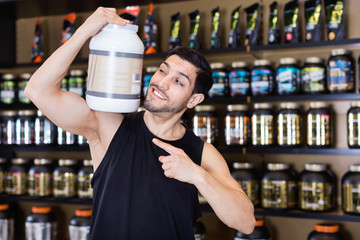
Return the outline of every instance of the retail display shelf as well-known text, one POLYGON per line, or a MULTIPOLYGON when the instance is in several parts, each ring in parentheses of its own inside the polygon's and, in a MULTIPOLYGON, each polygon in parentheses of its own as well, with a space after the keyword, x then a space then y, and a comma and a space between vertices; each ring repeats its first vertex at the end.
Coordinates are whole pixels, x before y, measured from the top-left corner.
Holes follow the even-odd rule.
POLYGON ((7 195, 3 194, 5 195, 0 195, 0 201, 5 202, 20 201, 25 202, 44 203, 63 204, 83 205, 92 205, 92 199, 88 199, 70 198, 64 198, 44 197, 36 197, 24 196, 20 196, 12 195, 14 196, 7 195))
POLYGON ((278 95, 258 96, 254 96, 250 97, 250 101, 253 102, 266 102, 287 101, 322 101, 337 100, 335 101, 344 100, 360 100, 360 94, 358 93, 335 93, 331 94, 309 94, 287 95, 278 95))
POLYGON ((240 147, 219 147, 218 149, 221 153, 226 154, 230 153, 245 154, 245 153, 252 154, 306 154, 315 155, 319 154, 326 155, 360 155, 360 149, 346 149, 324 148, 291 148, 269 147, 265 148, 247 147, 248 148, 240 147))
POLYGON ((30 145, 0 145, 0 155, 8 154, 17 151, 60 151, 64 152, 69 151, 69 152, 73 151, 80 152, 87 152, 89 151, 89 147, 90 146, 86 145, 81 146, 77 145, 30 145))

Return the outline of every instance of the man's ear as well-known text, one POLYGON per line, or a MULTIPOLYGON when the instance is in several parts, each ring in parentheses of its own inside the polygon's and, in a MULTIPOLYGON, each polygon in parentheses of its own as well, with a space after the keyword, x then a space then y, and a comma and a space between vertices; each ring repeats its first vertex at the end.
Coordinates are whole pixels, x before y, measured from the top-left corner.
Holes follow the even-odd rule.
POLYGON ((192 109, 190 108, 194 108, 197 105, 201 103, 204 99, 205 98, 204 94, 200 93, 194 93, 190 98, 187 104, 187 108, 192 109))

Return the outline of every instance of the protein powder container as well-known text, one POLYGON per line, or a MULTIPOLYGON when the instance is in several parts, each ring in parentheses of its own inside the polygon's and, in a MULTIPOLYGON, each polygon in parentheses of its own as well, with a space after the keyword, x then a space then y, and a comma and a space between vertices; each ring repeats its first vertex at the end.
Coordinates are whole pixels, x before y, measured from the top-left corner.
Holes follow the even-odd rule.
POLYGON ((349 148, 359 148, 360 146, 360 101, 350 102, 351 106, 350 108, 347 112, 347 136, 348 136, 347 140, 349 148))
POLYGON ((0 194, 4 192, 5 192, 5 187, 7 172, 7 168, 6 163, 7 165, 7 159, 5 158, 0 158, 0 194))
POLYGON ((205 240, 206 238, 206 228, 202 221, 199 219, 198 218, 195 222, 195 223, 193 227, 194 235, 194 239, 197 240, 205 240))
POLYGON ((29 159, 21 158, 15 158, 11 160, 11 164, 12 164, 8 171, 8 173, 6 179, 6 193, 12 195, 22 195, 27 193, 27 183, 26 185, 27 178, 29 159))
POLYGON ((254 106, 254 110, 252 114, 251 120, 252 136, 252 145, 255 146, 269 146, 273 145, 274 141, 274 116, 273 107, 271 104, 267 103, 256 103, 254 106))
POLYGON ((250 143, 251 135, 250 114, 248 111, 248 105, 227 105, 227 112, 225 116, 225 135, 226 145, 239 145, 244 146, 250 143))
POLYGON ((328 61, 328 67, 327 65, 328 75, 328 90, 332 93, 336 93, 353 92, 355 91, 354 68, 354 64, 351 55, 350 51, 345 49, 333 49, 331 52, 331 56, 328 61))
POLYGON ((13 240, 14 238, 14 219, 12 214, 10 211, 9 204, 1 203, 3 204, 0 204, 0 233, 1 240, 13 240))
POLYGON ((35 118, 35 145, 51 145, 56 143, 56 127, 39 109, 35 118))
POLYGON ((30 196, 43 197, 50 196, 52 193, 53 170, 51 165, 53 160, 49 159, 34 159, 34 166, 31 167, 28 173, 28 193, 30 196))
POLYGON ((211 63, 210 66, 212 68, 213 72, 212 74, 213 82, 212 88, 208 91, 209 97, 220 96, 228 96, 229 80, 228 72, 224 63, 216 62, 218 63, 211 63))
POLYGON ((52 211, 51 206, 33 206, 31 213, 27 216, 25 224, 26 240, 53 240, 57 239, 57 224, 55 215, 52 211))
POLYGON ((31 77, 31 74, 29 73, 23 73, 19 75, 18 86, 18 102, 22 104, 30 104, 31 102, 31 101, 25 94, 25 88, 28 82, 31 77))
POLYGON ((142 92, 143 98, 145 98, 147 94, 148 86, 149 88, 150 81, 155 72, 157 71, 159 67, 153 66, 149 67, 147 67, 143 78, 143 87, 142 92))
POLYGON ((1 103, 6 104, 14 104, 16 101, 16 94, 17 76, 13 74, 7 73, 8 74, 3 74, 0 83, 0 97, 1 103))
POLYGON ((202 140, 212 144, 216 144, 217 143, 218 133, 218 121, 215 109, 215 107, 210 105, 201 105, 195 107, 195 110, 193 118, 193 132, 202 139, 202 140))
POLYGON ((307 120, 307 146, 316 148, 317 147, 323 148, 326 147, 331 147, 332 143, 332 114, 331 110, 329 106, 326 102, 311 102, 310 107, 306 114, 307 120))
POLYGON ((88 68, 88 78, 86 96, 87 103, 91 109, 100 111, 111 112, 119 112, 124 113, 135 112, 139 106, 140 100, 142 73, 144 46, 142 41, 137 34, 138 29, 138 25, 127 24, 124 26, 113 24, 106 24, 99 33, 92 37, 89 47, 90 48, 88 68))
POLYGON ((307 163, 304 170, 300 173, 298 185, 299 187, 298 196, 299 194, 299 208, 303 210, 318 211, 327 211, 332 210, 335 206, 335 185, 335 181, 334 176, 328 169, 326 164, 312 163, 307 163))
POLYGON ((57 144, 60 145, 72 145, 76 144, 77 137, 76 135, 65 130, 58 126, 57 127, 57 144))
POLYGON ((35 126, 34 128, 35 123, 35 119, 36 111, 34 110, 20 110, 16 119, 16 144, 21 145, 27 145, 34 144, 35 140, 34 138, 34 134, 35 126))
POLYGON ((253 69, 251 72, 251 91, 253 96, 264 95, 269 95, 273 93, 274 89, 274 71, 269 60, 261 59, 259 60, 255 60, 253 69))
POLYGON ((310 233, 307 239, 308 240, 344 240, 346 239, 342 233, 340 232, 339 231, 339 226, 336 224, 330 224, 323 223, 325 224, 315 224, 315 230, 310 233))
POLYGON ((244 191, 255 207, 259 206, 260 200, 260 196, 259 192, 260 186, 260 179, 254 166, 254 163, 250 162, 234 162, 232 166, 233 166, 233 170, 231 174, 234 179, 238 182, 244 191))
POLYGON ((87 159, 82 162, 84 166, 80 169, 78 173, 77 184, 78 194, 79 198, 88 199, 92 198, 93 196, 93 190, 91 186, 91 180, 93 176, 93 165, 92 160, 87 160, 87 159))
POLYGON ((290 168, 290 165, 287 163, 267 163, 267 170, 263 176, 261 183, 261 199, 262 207, 268 209, 278 209, 282 210, 295 208, 296 202, 296 177, 294 173, 290 168))
POLYGON ((55 168, 54 172, 53 173, 53 191, 54 197, 67 198, 74 197, 76 194, 76 164, 77 164, 76 160, 70 159, 59 159, 59 166, 55 168))
POLYGON ((85 98, 86 79, 86 72, 83 70, 77 69, 75 69, 70 71, 69 83, 69 91, 74 93, 81 97, 85 98))
POLYGON ((92 209, 76 209, 75 212, 75 216, 72 217, 69 224, 69 234, 70 240, 89 240, 90 238, 89 233, 90 235, 90 218, 92 213, 92 209))
POLYGON ((342 181, 342 210, 347 213, 356 214, 360 214, 360 164, 353 164, 349 167, 349 171, 343 176, 342 181))
POLYGON ((284 147, 299 147, 301 144, 301 130, 300 132, 301 124, 301 115, 300 106, 296 103, 288 102, 290 103, 281 103, 277 118, 278 129, 277 136, 277 142, 279 146, 284 147))
POLYGON ((250 87, 251 73, 249 67, 247 63, 242 61, 238 61, 240 62, 233 62, 232 64, 232 68, 229 74, 230 95, 233 96, 241 96, 250 95, 250 87))
POLYGON ((1 120, 1 144, 7 145, 11 145, 16 143, 16 121, 17 111, 12 110, 8 110, 6 111, 2 111, 0 112, 1 120))
POLYGON ((279 95, 294 94, 299 93, 300 91, 300 69, 298 65, 298 61, 294 58, 281 58, 280 61, 280 66, 278 67, 276 72, 277 92, 279 95))
POLYGON ((263 240, 269 240, 271 239, 271 235, 269 229, 265 226, 264 221, 264 220, 257 219, 255 225, 254 231, 250 234, 245 234, 240 232, 236 230, 235 232, 235 236, 234 240, 246 240, 250 239, 263 240))
POLYGON ((309 57, 305 59, 304 65, 301 71, 301 88, 304 93, 311 94, 325 93, 327 90, 327 83, 326 68, 323 59, 322 59, 318 57, 309 57))

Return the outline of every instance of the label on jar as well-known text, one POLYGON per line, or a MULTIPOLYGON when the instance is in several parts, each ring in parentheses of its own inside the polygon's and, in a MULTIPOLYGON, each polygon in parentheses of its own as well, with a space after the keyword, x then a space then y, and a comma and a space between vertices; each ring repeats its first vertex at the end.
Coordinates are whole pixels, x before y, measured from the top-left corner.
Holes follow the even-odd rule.
POLYGON ((76 135, 69 132, 62 129, 63 128, 58 127, 57 130, 58 133, 57 138, 57 143, 60 145, 72 145, 75 143, 76 135))
POLYGON ((359 125, 360 113, 358 114, 349 113, 348 116, 348 142, 349 146, 360 146, 360 130, 359 125))
POLYGON ((0 171, 0 193, 3 193, 5 190, 6 172, 2 171, 0 171))
POLYGON ((35 143, 34 142, 34 122, 30 119, 17 119, 16 122, 16 144, 23 145, 21 144, 26 144, 26 145, 35 143))
POLYGON ((225 127, 225 132, 226 144, 229 145, 244 145, 248 143, 248 135, 250 123, 250 118, 247 116, 226 116, 225 121, 226 126, 225 127))
POLYGON ((278 144, 282 146, 283 145, 296 145, 300 144, 300 116, 297 114, 284 114, 280 113, 278 117, 278 144))
POLYGON ((97 97, 117 99, 139 99, 140 97, 142 69, 143 63, 143 54, 98 50, 90 49, 88 69, 89 74, 86 94, 97 97))
POLYGON ((70 77, 69 80, 69 91, 74 93, 80 96, 80 97, 84 97, 84 93, 85 81, 84 77, 80 77, 81 76, 77 77, 70 77))
POLYGON ((205 240, 206 239, 206 235, 204 234, 194 234, 195 240, 205 240))
POLYGON ((307 119, 308 120, 307 127, 307 144, 310 146, 323 146, 330 145, 330 115, 328 114, 308 114, 307 119))
POLYGON ((255 145, 269 145, 273 144, 273 116, 271 115, 253 115, 252 118, 252 144, 255 145))
POLYGON ((26 240, 40 240, 38 239, 45 240, 50 240, 57 239, 57 226, 56 222, 52 223, 48 222, 26 222, 25 224, 26 240))
POLYGON ((329 61, 329 75, 328 79, 329 83, 328 87, 329 91, 339 91, 354 90, 353 68, 351 61, 339 60, 333 60, 329 61))
POLYGON ((69 232, 70 240, 87 240, 91 237, 89 235, 90 230, 90 226, 75 226, 69 225, 69 232))
POLYGON ((58 174, 54 174, 53 181, 53 190, 54 196, 61 197, 71 197, 76 195, 75 182, 75 175, 76 174, 72 173, 67 172, 69 173, 58 174))
POLYGON ((209 94, 210 97, 215 96, 225 96, 226 94, 226 89, 228 85, 228 75, 226 72, 220 71, 214 71, 212 75, 213 77, 213 85, 208 94, 209 94))
POLYGON ((208 117, 204 116, 202 117, 198 116, 194 116, 194 126, 193 130, 195 134, 203 140, 209 143, 214 143, 217 137, 217 119, 214 117, 208 117))
POLYGON ((92 198, 93 196, 93 190, 91 186, 91 181, 93 174, 86 174, 82 175, 78 175, 78 194, 80 198, 92 198))
POLYGON ((18 96, 19 102, 24 104, 28 104, 32 101, 26 96, 24 89, 25 91, 25 88, 28 82, 28 80, 24 81, 23 79, 23 81, 19 81, 18 86, 19 87, 18 92, 18 96))
POLYGON ((300 180, 299 185, 299 206, 301 209, 310 210, 316 210, 320 211, 327 210, 331 209, 333 206, 333 198, 332 200, 333 189, 332 185, 330 183, 308 182, 301 182, 300 180))
POLYGON ((54 130, 54 126, 52 122, 48 119, 46 118, 40 119, 42 118, 36 118, 35 121, 35 143, 36 145, 45 144, 50 144, 54 143, 54 137, 55 133, 54 130))
POLYGON ((52 194, 52 174, 48 173, 36 173, 32 174, 28 174, 28 191, 29 195, 34 196, 48 196, 52 194))
POLYGON ((14 238, 14 219, 0 219, 0 230, 1 228, 0 235, 0 239, 3 240, 13 240, 14 238))
POLYGON ((251 73, 251 85, 252 95, 261 95, 268 94, 272 93, 273 89, 273 76, 274 72, 272 70, 268 69, 253 69, 251 73))
POLYGON ((9 172, 6 178, 7 179, 6 184, 6 192, 9 194, 19 195, 27 193, 26 184, 26 173, 16 172, 9 172))
POLYGON ((327 82, 326 75, 326 69, 323 67, 305 67, 301 70, 302 78, 302 90, 307 93, 325 92, 326 90, 326 80, 327 82))
POLYGON ((237 180, 237 181, 250 200, 255 206, 259 204, 259 182, 256 180, 237 180))
POLYGON ((299 86, 298 88, 300 76, 300 71, 298 68, 290 67, 283 67, 285 68, 280 68, 277 70, 277 74, 276 78, 277 82, 277 89, 279 94, 294 93, 299 91, 299 86))
POLYGON ((343 210, 347 212, 360 213, 360 184, 343 184, 342 187, 343 192, 342 190, 343 195, 342 202, 343 210))
POLYGON ((148 87, 150 83, 150 81, 152 77, 153 76, 148 74, 144 76, 143 91, 143 96, 145 97, 147 94, 148 87))
POLYGON ((0 94, 1 102, 7 104, 11 104, 15 102, 15 82, 13 81, 4 81, 0 83, 0 94))
POLYGON ((241 70, 234 70, 229 73, 230 88, 231 96, 242 95, 246 95, 249 93, 250 83, 250 73, 249 71, 241 70))
POLYGON ((262 207, 269 208, 290 208, 295 206, 295 195, 296 183, 295 181, 275 180, 262 180, 262 192, 261 190, 262 197, 262 207))

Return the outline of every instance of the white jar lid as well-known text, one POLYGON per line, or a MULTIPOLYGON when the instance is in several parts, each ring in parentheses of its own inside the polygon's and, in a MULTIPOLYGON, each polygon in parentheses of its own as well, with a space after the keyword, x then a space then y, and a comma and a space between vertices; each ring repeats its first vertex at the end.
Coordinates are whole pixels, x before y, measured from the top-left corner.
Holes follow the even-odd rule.
POLYGON ((106 24, 103 28, 103 29, 110 30, 118 29, 123 30, 129 30, 133 31, 138 32, 138 25, 131 24, 127 24, 123 26, 115 24, 106 24))

